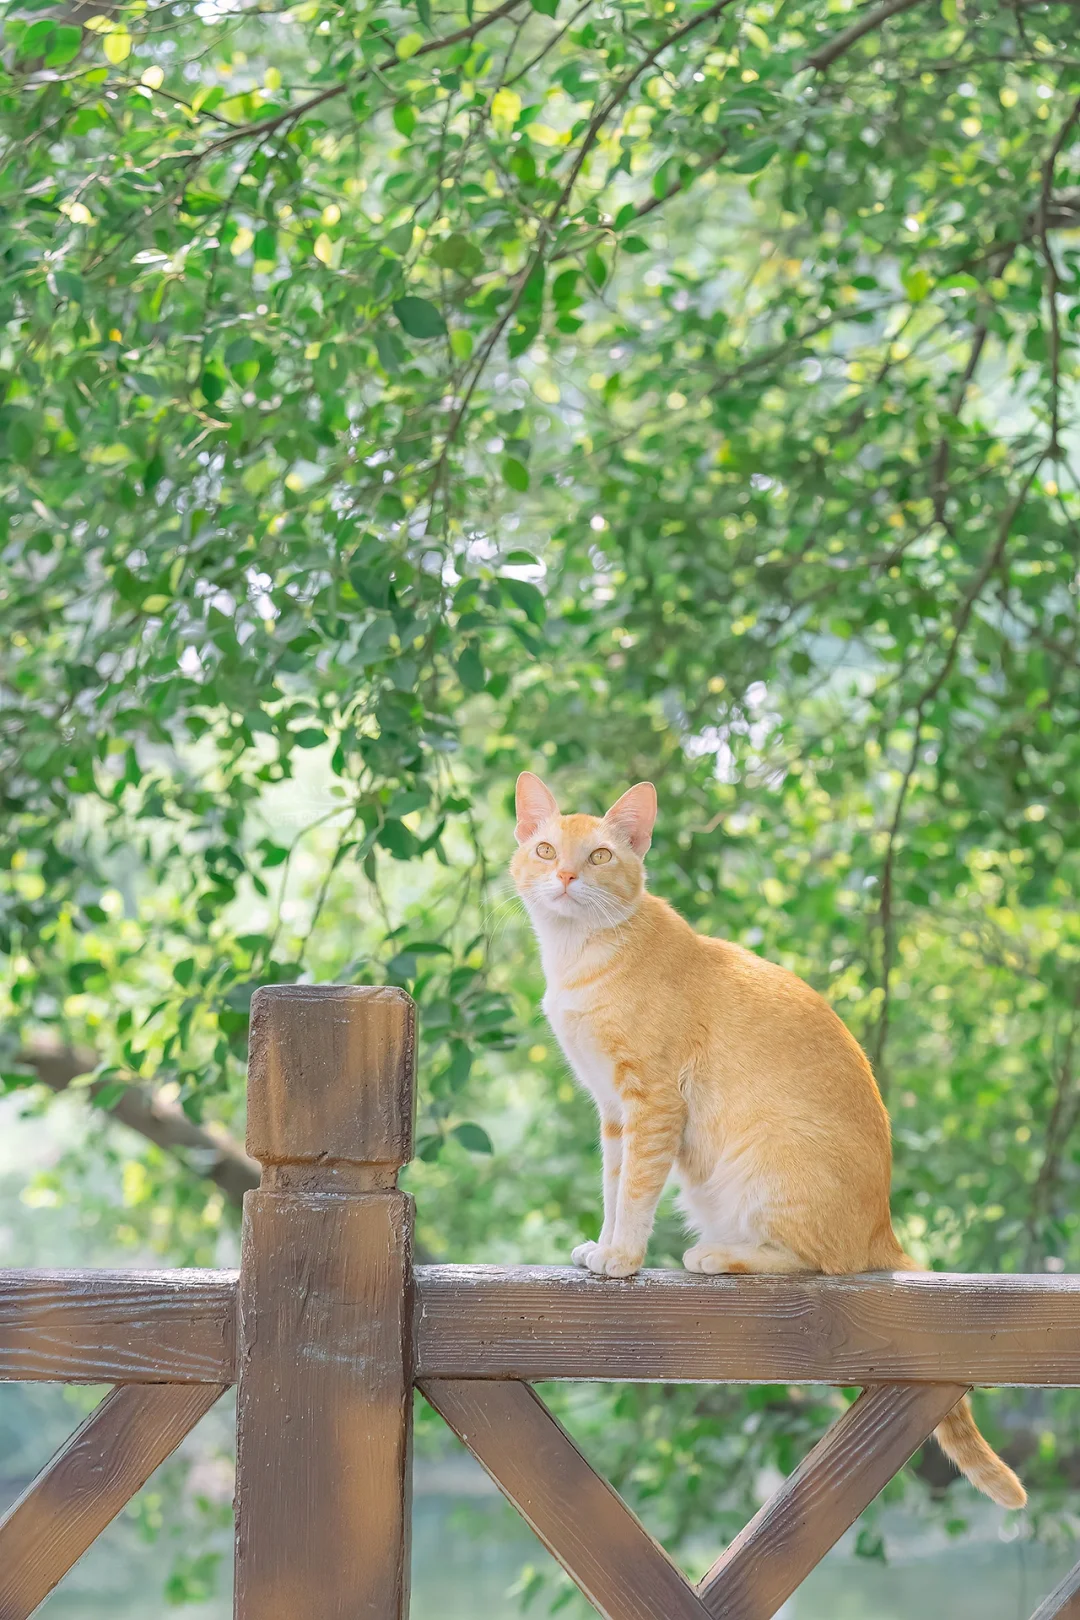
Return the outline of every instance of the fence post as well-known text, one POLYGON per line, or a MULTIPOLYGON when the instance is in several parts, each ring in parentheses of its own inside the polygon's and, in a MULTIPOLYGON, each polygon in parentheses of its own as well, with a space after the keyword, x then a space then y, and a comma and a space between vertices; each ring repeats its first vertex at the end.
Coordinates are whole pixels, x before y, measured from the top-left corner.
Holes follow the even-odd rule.
POLYGON ((397 1171, 411 1156, 414 1085, 414 1007, 408 995, 393 989, 340 986, 279 986, 257 990, 251 1004, 247 1148, 263 1167, 260 1189, 245 1195, 239 1304, 235 1620, 405 1620, 408 1611, 412 1376, 410 1259, 413 1202, 396 1188, 397 1171))

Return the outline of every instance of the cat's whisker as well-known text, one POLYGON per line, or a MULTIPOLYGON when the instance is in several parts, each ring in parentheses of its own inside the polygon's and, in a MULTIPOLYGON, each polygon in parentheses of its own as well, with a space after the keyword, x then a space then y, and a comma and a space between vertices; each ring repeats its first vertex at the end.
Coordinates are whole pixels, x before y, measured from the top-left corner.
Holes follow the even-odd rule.
POLYGON ((483 907, 481 911, 481 923, 490 948, 496 944, 510 922, 521 914, 525 909, 520 896, 513 894, 500 901, 496 905, 483 907))

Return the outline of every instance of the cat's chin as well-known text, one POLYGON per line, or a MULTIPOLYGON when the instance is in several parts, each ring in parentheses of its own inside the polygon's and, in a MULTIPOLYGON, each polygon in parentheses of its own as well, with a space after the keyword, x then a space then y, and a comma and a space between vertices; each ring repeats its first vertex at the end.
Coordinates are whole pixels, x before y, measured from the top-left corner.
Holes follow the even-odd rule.
POLYGON ((557 897, 537 894, 525 897, 526 905, 535 925, 542 927, 549 926, 587 932, 596 925, 595 920, 581 903, 572 897, 557 897))

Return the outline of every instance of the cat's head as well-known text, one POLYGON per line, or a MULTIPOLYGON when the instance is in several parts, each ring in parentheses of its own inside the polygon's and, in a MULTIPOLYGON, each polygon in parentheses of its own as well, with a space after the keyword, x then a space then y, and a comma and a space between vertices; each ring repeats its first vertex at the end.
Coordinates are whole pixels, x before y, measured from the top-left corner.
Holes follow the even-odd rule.
POLYGON ((566 922, 592 931, 625 921, 637 907, 645 887, 644 857, 649 848, 657 810, 657 795, 652 783, 640 783, 628 790, 602 818, 583 814, 562 815, 553 794, 537 776, 525 771, 517 779, 516 798, 518 848, 511 862, 511 873, 518 890, 537 922, 566 922))

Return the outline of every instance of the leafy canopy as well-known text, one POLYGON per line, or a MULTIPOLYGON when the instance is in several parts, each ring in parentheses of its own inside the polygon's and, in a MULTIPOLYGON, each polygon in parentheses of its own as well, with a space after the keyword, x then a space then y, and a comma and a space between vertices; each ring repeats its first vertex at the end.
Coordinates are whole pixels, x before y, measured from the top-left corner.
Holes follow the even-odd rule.
MULTIPOLYGON (((0 477, 0 929, 11 1086, 32 1078, 35 1040, 92 1048, 106 1110, 129 1084, 167 1085, 189 1115, 238 1125, 250 987, 309 974, 405 983, 419 999, 425 1040, 419 1189, 423 1241, 451 1256, 560 1258, 598 1208, 592 1126, 538 1021, 536 964, 527 939, 495 906, 490 879, 509 851, 508 790, 525 764, 591 809, 643 775, 662 788, 651 881, 696 923, 783 959, 825 989, 876 1060, 897 1123, 897 1213, 909 1245, 933 1263, 972 1267, 1077 1264, 1078 819, 1076 370, 1080 292, 1080 69, 1074 5, 963 0, 854 7, 829 0, 508 0, 497 7, 132 1, 91 15, 17 0, 8 13, 3 71, 0 477)), ((609 1398, 604 1440, 674 1537, 744 1504, 754 1471, 799 1433, 787 1395, 637 1391, 609 1398)), ((150 1150, 116 1220, 130 1239, 199 1258, 225 1218, 219 1196, 150 1150)), ((679 1252, 669 1219, 657 1253, 679 1252)))

